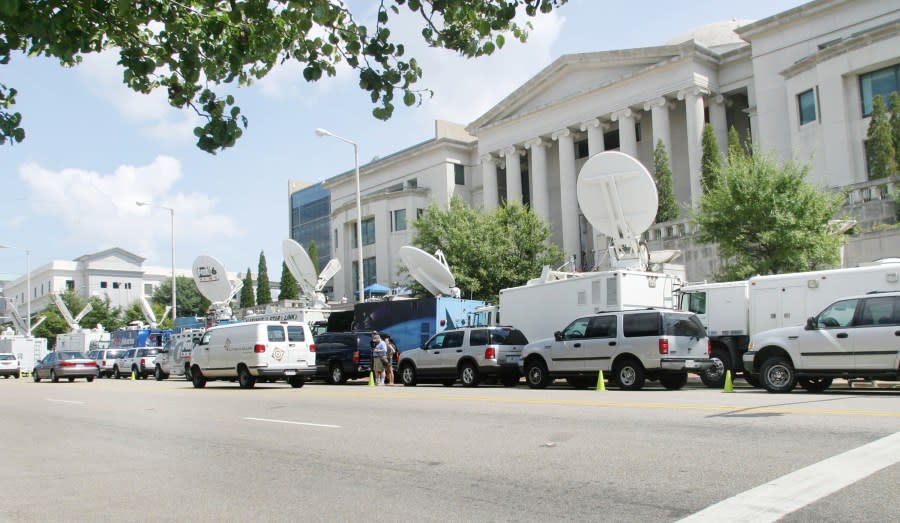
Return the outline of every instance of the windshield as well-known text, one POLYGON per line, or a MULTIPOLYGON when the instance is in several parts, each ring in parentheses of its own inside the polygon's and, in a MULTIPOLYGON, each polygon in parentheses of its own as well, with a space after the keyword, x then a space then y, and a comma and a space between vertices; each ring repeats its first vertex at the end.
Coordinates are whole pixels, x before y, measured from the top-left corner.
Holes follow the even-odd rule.
POLYGON ((9 353, 5 354, 0 354, 0 360, 14 360, 17 358, 12 354, 7 354, 9 353))

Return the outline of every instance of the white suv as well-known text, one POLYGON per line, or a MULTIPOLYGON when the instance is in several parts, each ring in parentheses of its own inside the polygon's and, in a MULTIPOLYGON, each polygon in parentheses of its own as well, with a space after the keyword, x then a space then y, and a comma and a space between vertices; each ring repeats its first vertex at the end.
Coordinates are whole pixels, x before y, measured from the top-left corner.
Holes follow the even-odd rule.
POLYGON ((577 388, 586 388, 598 378, 599 371, 611 372, 609 379, 620 388, 628 390, 640 390, 647 379, 658 379, 665 389, 676 390, 685 386, 689 372, 699 373, 713 365, 709 357, 710 345, 705 329, 694 313, 665 309, 641 309, 605 312, 577 319, 550 338, 531 343, 523 350, 520 364, 530 388, 546 388, 555 378, 566 378, 569 384, 577 388))
POLYGON ((816 316, 808 319, 806 325, 764 331, 751 337, 749 349, 743 356, 744 367, 767 391, 775 393, 790 392, 798 383, 810 392, 819 392, 828 388, 834 378, 900 380, 900 292, 874 292, 868 294, 843 298, 831 304, 816 316))

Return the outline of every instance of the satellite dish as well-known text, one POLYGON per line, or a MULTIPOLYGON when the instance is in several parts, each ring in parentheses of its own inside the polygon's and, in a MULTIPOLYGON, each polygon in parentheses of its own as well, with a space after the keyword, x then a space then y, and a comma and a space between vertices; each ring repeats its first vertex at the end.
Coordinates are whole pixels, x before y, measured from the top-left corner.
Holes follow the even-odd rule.
POLYGON ((156 328, 158 322, 155 314, 150 304, 144 296, 140 296, 139 301, 142 312, 144 316, 151 328, 156 328))
POLYGON ((211 256, 201 255, 195 259, 192 269, 193 278, 200 293, 209 300, 214 303, 227 301, 232 294, 233 289, 231 284, 228 280, 224 266, 217 260, 211 256))
POLYGON ((455 279, 441 250, 436 251, 434 256, 416 247, 407 245, 399 248, 399 254, 411 275, 430 292, 435 295, 458 296, 460 291, 455 286, 455 279))
POLYGON ((340 262, 336 259, 331 259, 317 277, 313 262, 304 248, 299 243, 292 239, 285 239, 282 244, 284 261, 290 273, 297 281, 303 295, 313 307, 323 307, 327 305, 327 301, 324 295, 320 292, 331 278, 342 268, 340 262))
POLYGON ((645 167, 635 158, 617 151, 607 151, 592 156, 581 169, 577 183, 577 197, 582 212, 593 227, 611 239, 610 253, 616 268, 636 268, 646 270, 649 259, 645 246, 640 241, 640 235, 653 224, 658 209, 658 197, 655 182, 645 167))

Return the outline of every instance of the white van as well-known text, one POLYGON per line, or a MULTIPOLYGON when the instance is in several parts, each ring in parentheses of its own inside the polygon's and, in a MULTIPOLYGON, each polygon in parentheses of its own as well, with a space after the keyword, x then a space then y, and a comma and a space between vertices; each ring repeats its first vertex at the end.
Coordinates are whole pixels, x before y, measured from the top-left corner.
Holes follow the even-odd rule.
POLYGON ((237 379, 241 388, 252 388, 258 379, 275 380, 285 379, 293 388, 302 387, 306 379, 316 373, 315 353, 316 349, 311 331, 306 322, 296 321, 260 321, 222 325, 208 329, 192 350, 190 360, 191 380, 195 388, 203 388, 207 381, 220 379, 231 380, 237 379))

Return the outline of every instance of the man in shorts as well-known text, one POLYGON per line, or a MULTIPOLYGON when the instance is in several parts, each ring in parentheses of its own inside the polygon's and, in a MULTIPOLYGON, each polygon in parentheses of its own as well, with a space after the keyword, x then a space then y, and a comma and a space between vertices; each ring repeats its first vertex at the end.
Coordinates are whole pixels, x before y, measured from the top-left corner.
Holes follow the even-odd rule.
POLYGON ((385 372, 387 356, 387 345, 377 332, 373 337, 373 342, 376 344, 372 351, 373 366, 375 374, 375 385, 384 385, 385 379, 385 372))

